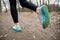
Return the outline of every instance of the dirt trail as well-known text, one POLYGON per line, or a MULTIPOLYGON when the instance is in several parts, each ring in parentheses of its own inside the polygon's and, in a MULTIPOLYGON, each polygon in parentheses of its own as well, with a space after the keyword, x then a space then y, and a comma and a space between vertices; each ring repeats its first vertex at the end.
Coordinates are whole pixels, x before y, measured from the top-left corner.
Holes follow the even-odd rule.
POLYGON ((52 12, 48 13, 50 14, 50 24, 48 28, 44 30, 41 25, 37 15, 36 13, 26 12, 20 12, 18 18, 19 16, 19 22, 23 30, 22 31, 22 32, 17 33, 10 28, 12 27, 14 23, 13 24, 12 18, 9 12, 7 13, 1 13, 0 16, 0 40, 60 40, 60 12, 52 12), (1 38, 1 35, 5 35, 3 36, 1 38), (2 30, 2 31, 1 32, 1 30, 2 30), (6 35, 6 33, 7 33, 7 34, 6 35))

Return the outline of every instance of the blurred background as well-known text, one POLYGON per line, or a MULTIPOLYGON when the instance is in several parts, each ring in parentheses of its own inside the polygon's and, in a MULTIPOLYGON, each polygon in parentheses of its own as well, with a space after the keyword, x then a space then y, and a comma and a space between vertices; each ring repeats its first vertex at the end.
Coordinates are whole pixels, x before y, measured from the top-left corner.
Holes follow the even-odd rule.
POLYGON ((16 0, 16 4, 18 13, 19 22, 23 30, 22 31, 22 32, 17 33, 10 28, 14 25, 10 12, 10 7, 9 0, 0 0, 0 40, 60 40, 60 0, 26 0, 29 1, 38 6, 45 5, 47 5, 49 10, 50 22, 49 27, 47 29, 43 29, 40 22, 37 14, 33 11, 27 8, 23 8, 20 4, 18 0, 16 0))
MULTIPOLYGON (((48 6, 51 11, 54 10, 52 11, 57 11, 58 10, 59 12, 60 7, 59 9, 60 5, 60 0, 26 0, 29 1, 38 6, 44 5, 42 4, 48 5, 48 6), (53 8, 55 9, 52 9, 53 8)), ((1 11, 7 10, 11 9, 10 8, 9 0, 0 0, 1 7, 0 8, 1 9, 3 10, 1 11)), ((17 6, 18 10, 20 8, 22 8, 18 0, 16 0, 17 4, 16 2, 17 6)))

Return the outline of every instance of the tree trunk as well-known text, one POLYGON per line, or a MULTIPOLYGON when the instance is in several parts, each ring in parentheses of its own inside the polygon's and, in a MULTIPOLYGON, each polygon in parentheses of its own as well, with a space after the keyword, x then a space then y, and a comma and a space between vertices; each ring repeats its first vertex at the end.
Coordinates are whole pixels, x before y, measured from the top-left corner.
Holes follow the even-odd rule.
POLYGON ((41 0, 40 1, 40 7, 41 5, 41 0))
POLYGON ((49 0, 48 1, 48 7, 49 5, 49 0))
POLYGON ((58 1, 58 7, 59 5, 59 0, 58 1))
POLYGON ((6 12, 8 11, 6 7, 6 2, 5 4, 4 0, 3 1, 4 6, 6 9, 5 13, 6 12))
POLYGON ((0 14, 2 10, 1 5, 1 0, 0 1, 0 14))
POLYGON ((44 6, 44 0, 43 1, 42 5, 43 4, 44 6))

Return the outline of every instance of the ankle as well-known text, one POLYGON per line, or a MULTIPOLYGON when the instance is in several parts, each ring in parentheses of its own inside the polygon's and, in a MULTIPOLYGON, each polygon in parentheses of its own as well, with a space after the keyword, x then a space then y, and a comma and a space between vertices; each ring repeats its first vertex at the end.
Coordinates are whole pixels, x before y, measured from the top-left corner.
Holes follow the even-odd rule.
POLYGON ((39 11, 39 7, 36 8, 36 12, 38 15, 39 11))
POLYGON ((15 26, 19 27, 21 25, 19 23, 15 23, 15 26))

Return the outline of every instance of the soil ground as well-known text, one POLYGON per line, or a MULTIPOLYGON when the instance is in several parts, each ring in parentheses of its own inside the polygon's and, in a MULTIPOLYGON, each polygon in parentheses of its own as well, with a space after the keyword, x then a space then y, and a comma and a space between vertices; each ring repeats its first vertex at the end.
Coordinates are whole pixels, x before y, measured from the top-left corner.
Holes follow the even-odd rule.
POLYGON ((4 13, 6 12, 2 12, 1 14, 0 12, 0 40, 60 40, 60 12, 51 12, 49 13, 50 17, 50 23, 48 28, 47 29, 43 29, 40 22, 38 18, 38 16, 35 12, 31 13, 33 12, 22 12, 18 13, 19 22, 22 29, 22 32, 18 32, 18 33, 12 30, 11 27, 14 25, 10 12, 4 13))

